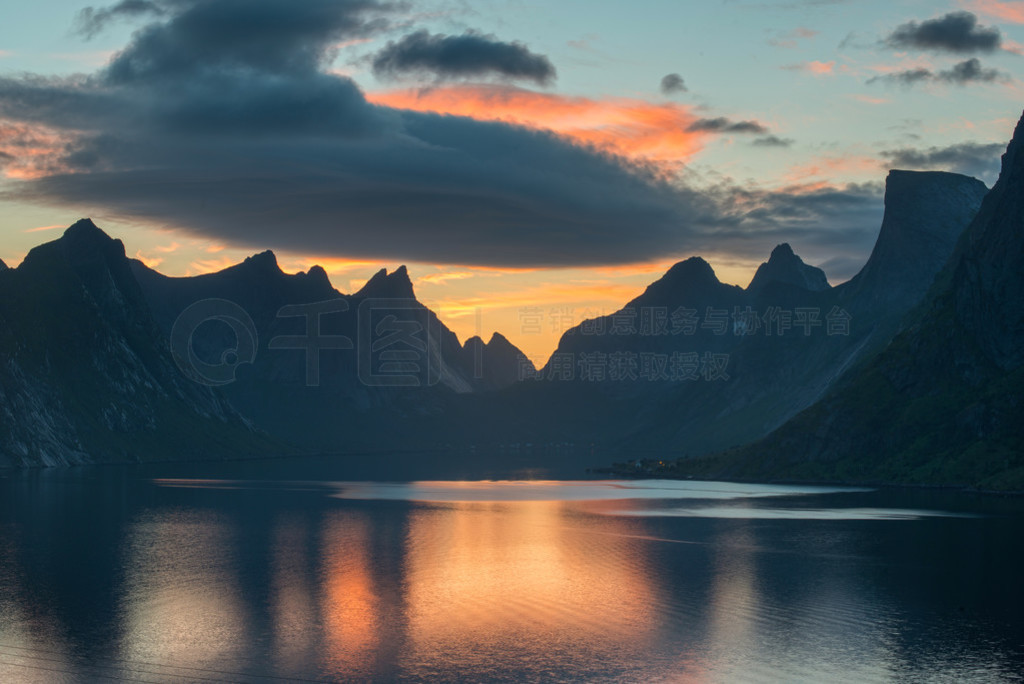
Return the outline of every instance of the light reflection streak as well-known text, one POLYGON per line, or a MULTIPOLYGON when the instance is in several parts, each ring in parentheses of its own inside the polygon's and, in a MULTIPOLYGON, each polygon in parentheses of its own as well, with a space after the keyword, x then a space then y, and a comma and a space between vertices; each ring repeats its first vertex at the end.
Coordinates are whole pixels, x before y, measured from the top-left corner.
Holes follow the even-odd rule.
POLYGON ((122 608, 123 641, 120 656, 127 660, 151 660, 168 663, 187 663, 205 667, 232 661, 245 650, 249 639, 245 618, 245 607, 238 594, 237 570, 231 567, 231 536, 227 522, 196 512, 166 516, 137 524, 127 542, 126 566, 130 571, 122 608))
POLYGON ((641 649, 657 631, 658 584, 657 578, 643 575, 642 543, 624 536, 599 538, 575 535, 561 524, 566 510, 562 502, 533 501, 510 503, 459 503, 417 510, 410 520, 408 556, 408 616, 410 647, 404 657, 408 667, 424 672, 452 667, 454 652, 462 659, 458 664, 474 677, 496 676, 489 667, 542 650, 573 659, 586 659, 598 652, 641 649))

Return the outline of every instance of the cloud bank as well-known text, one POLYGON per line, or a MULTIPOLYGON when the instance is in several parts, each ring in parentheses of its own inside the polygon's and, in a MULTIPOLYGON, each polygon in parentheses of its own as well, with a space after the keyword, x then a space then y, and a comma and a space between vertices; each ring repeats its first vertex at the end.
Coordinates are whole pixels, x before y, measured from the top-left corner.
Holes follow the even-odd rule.
POLYGON ((983 83, 1006 82, 1012 79, 1009 75, 996 69, 984 67, 977 58, 971 58, 953 65, 949 70, 934 71, 926 68, 921 68, 899 71, 870 78, 868 84, 879 82, 907 87, 925 83, 936 83, 959 86, 963 87, 975 83, 983 83))
MULTIPOLYGON (((81 77, 0 76, 0 120, 18 134, 0 142, 0 162, 8 177, 7 198, 70 206, 166 226, 246 247, 268 247, 329 256, 502 266, 557 266, 628 263, 715 249, 763 255, 776 242, 790 240, 865 253, 876 235, 881 206, 878 188, 789 189, 770 193, 734 187, 695 189, 625 146, 599 143, 607 131, 559 130, 558 122, 494 120, 370 101, 354 80, 331 70, 338 44, 396 30, 398 6, 376 0, 128 0, 107 9, 88 9, 78 20, 82 32, 94 32, 113 20, 147 21, 101 71, 81 77)), ((620 104, 609 110, 636 124, 618 135, 656 155, 664 144, 698 144, 704 137, 732 133, 767 134, 766 126, 755 121, 697 117, 674 106, 620 104)), ((455 68, 435 50, 432 74, 455 68)), ((521 102, 545 94, 506 88, 521 102)), ((569 107, 595 107, 595 102, 560 98, 569 107)), ((513 73, 491 60, 488 75, 513 73)), ((428 34, 427 46, 440 42, 428 34)))

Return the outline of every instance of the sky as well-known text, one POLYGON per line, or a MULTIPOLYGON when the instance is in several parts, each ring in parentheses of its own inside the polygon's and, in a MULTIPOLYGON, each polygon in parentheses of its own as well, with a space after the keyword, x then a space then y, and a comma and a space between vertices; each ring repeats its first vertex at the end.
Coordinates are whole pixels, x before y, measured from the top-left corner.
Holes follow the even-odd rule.
POLYGON ((129 0, 103 5, 53 0, 7 7, 0 31, 0 258, 13 267, 32 249, 84 215, 124 242, 128 254, 169 275, 193 275, 223 268, 268 248, 289 273, 321 264, 341 292, 355 292, 376 270, 407 264, 416 293, 461 339, 500 331, 540 364, 554 348, 560 333, 575 322, 620 308, 677 261, 697 254, 709 261, 722 281, 745 286, 775 245, 785 242, 837 284, 856 274, 870 252, 880 226, 885 175, 890 168, 955 171, 994 183, 1002 151, 1024 106, 1024 1, 733 0, 608 2, 505 0, 129 0))

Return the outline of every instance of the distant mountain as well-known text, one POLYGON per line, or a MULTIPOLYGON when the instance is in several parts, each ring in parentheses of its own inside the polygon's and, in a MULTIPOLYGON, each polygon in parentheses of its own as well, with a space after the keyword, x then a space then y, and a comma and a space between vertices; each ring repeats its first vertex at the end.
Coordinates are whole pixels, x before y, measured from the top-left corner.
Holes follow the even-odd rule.
POLYGON ((403 265, 390 274, 384 269, 379 270, 353 297, 358 298, 400 298, 415 299, 412 282, 409 277, 406 266, 403 265))
POLYGON ((464 344, 417 298, 406 267, 380 271, 353 295, 337 292, 322 267, 287 275, 269 250, 214 274, 170 278, 125 257, 123 246, 83 219, 58 240, 33 249, 17 269, 0 268, 0 466, 182 458, 219 458, 272 451, 341 452, 531 444, 666 451, 694 457, 764 438, 757 450, 732 451, 727 459, 690 461, 694 468, 741 476, 995 482, 995 473, 1017 465, 1024 327, 1024 288, 1020 274, 1024 175, 1017 136, 1004 157, 1003 177, 990 194, 980 182, 957 174, 892 171, 886 181, 886 210, 877 243, 863 271, 846 283, 831 288, 821 270, 804 263, 787 243, 776 247, 746 289, 720 282, 708 262, 696 256, 678 263, 619 310, 568 329, 548 363, 538 371, 504 336, 472 337, 464 344))
MULTIPOLYGON (((465 349, 433 312, 418 302, 405 265, 390 274, 383 268, 352 296, 334 290, 324 270, 316 265, 306 273, 286 274, 280 269, 274 253, 265 251, 217 273, 181 278, 166 277, 136 261, 131 267, 166 336, 170 338, 180 317, 198 302, 211 301, 252 321, 255 350, 220 389, 236 408, 263 430, 287 442, 320 451, 347 451, 411 446, 426 433, 418 421, 431 421, 431 433, 440 430, 435 418, 444 413, 453 395, 496 389, 515 380, 522 354, 504 339, 487 346, 478 365, 471 345, 465 349), (394 350, 366 351, 389 339, 397 340, 394 350)), ((191 343, 211 362, 236 344, 236 333, 227 325, 206 324, 194 330, 191 343)))
POLYGON ((9 267, 4 263, 2 259, 0 259, 0 271, 8 270, 9 267))
MULTIPOLYGON (((870 481, 972 485, 984 488, 1024 489, 1024 119, 1020 121, 1003 158, 1000 176, 909 326, 866 367, 843 381, 831 394, 762 440, 709 462, 692 465, 693 469, 722 476, 861 482, 870 481)), ((936 222, 944 213, 932 207, 931 216, 936 222)))
POLYGON ((19 267, 0 271, 0 466, 55 465, 103 461, 134 461, 231 457, 279 451, 283 448, 251 428, 218 392, 187 380, 175 365, 166 339, 158 328, 131 270, 121 241, 112 240, 87 219, 75 223, 58 239, 31 250, 19 267))
POLYGON ((476 378, 481 389, 494 390, 505 388, 532 374, 535 370, 534 365, 519 349, 500 333, 494 332, 487 344, 478 336, 470 337, 465 343, 461 353, 460 364, 472 377, 476 378))
MULTIPOLYGON (((710 265, 698 256, 677 263, 636 298, 612 314, 587 321, 567 331, 537 380, 509 388, 498 400, 508 403, 493 410, 504 415, 523 413, 528 439, 539 442, 595 443, 622 449, 672 450, 689 455, 705 454, 761 438, 819 399, 843 375, 865 363, 887 345, 922 298, 981 204, 987 188, 975 179, 951 173, 893 171, 886 182, 886 211, 878 240, 866 267, 852 280, 832 289, 821 270, 805 264, 787 243, 777 246, 746 289, 720 283, 710 265)), ((488 431, 500 435, 500 427, 488 431)))
POLYGON ((788 243, 783 243, 773 250, 768 261, 760 265, 747 289, 748 292, 758 292, 771 282, 789 284, 812 292, 823 291, 830 288, 826 275, 821 269, 806 264, 793 251, 788 243))

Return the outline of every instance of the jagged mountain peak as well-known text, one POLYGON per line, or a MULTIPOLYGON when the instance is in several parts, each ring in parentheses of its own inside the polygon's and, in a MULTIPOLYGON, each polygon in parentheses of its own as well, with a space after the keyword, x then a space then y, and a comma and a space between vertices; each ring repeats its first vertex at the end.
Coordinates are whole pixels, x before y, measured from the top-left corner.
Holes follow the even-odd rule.
POLYGON ((674 264, 667 272, 661 280, 672 279, 670 280, 700 278, 718 281, 713 269, 710 264, 701 257, 694 256, 674 264))
POLYGON ((122 241, 111 237, 101 229, 89 218, 84 218, 77 221, 66 229, 57 242, 71 246, 73 250, 87 250, 97 248, 108 248, 112 245, 116 245, 123 256, 124 248, 122 241))
POLYGON ((788 243, 782 243, 773 249, 768 261, 760 265, 746 291, 751 292, 758 291, 771 282, 779 282, 797 286, 810 291, 822 291, 830 288, 826 275, 821 269, 804 263, 802 259, 796 254, 788 243))
POLYGON ((489 346, 493 345, 506 346, 515 346, 508 339, 499 332, 495 331, 490 338, 487 344, 489 346))
POLYGON ((406 266, 402 265, 389 274, 386 268, 381 269, 353 296, 362 297, 387 298, 398 298, 415 299, 413 287, 406 266))
POLYGON ((243 263, 260 269, 267 270, 280 271, 276 255, 272 250, 267 250, 247 257, 243 263))
POLYGON ((482 337, 474 335, 466 340, 463 346, 464 350, 474 349, 478 347, 484 347, 488 346, 483 342, 482 337))
POLYGON ((694 256, 673 265, 662 277, 650 284, 640 296, 630 302, 630 306, 671 306, 684 303, 693 304, 721 294, 726 289, 733 290, 733 286, 723 284, 719 280, 710 264, 701 257, 694 256))
POLYGON ((86 218, 77 221, 65 230, 61 237, 33 248, 29 252, 21 264, 29 270, 52 268, 57 261, 71 266, 77 271, 89 271, 98 268, 113 268, 120 272, 127 268, 127 258, 122 240, 112 238, 90 220, 86 218))
POLYGON ((109 239, 105 232, 100 229, 90 218, 82 218, 77 221, 66 229, 63 234, 64 237, 78 237, 88 235, 101 235, 109 239))
POLYGON ((318 265, 312 265, 303 275, 306 279, 315 283, 319 286, 333 289, 328 275, 325 269, 318 265))

